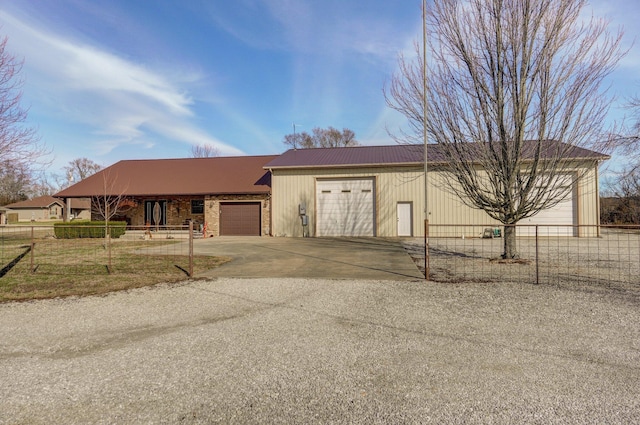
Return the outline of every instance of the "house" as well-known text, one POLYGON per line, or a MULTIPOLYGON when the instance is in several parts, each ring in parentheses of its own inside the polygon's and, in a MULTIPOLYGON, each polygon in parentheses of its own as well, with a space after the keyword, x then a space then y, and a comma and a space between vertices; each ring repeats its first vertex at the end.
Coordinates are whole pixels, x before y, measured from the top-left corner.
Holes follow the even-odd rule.
POLYGON ((91 198, 70 198, 70 219, 85 220, 91 220, 91 198))
MULTIPOLYGON (((66 200, 91 197, 95 202, 105 195, 122 196, 117 214, 133 226, 158 225, 183 225, 190 220, 207 227, 207 235, 337 236, 424 236, 424 203, 425 189, 423 145, 392 145, 290 150, 281 155, 121 161, 60 192, 56 196, 66 200)), ((521 224, 553 224, 557 235, 576 236, 597 236, 599 221, 598 164, 608 156, 584 149, 571 149, 566 173, 571 176, 571 196, 551 208, 521 222, 521 224), (592 225, 577 230, 577 225, 592 225)), ((431 236, 476 235, 479 226, 500 226, 483 211, 467 206, 442 184, 447 162, 436 144, 429 147, 428 198, 431 236)), ((518 229, 522 236, 530 235, 530 229, 518 229)))
MULTIPOLYGON (((424 236, 424 207, 425 189, 423 145, 394 145, 390 146, 366 146, 335 148, 289 150, 264 166, 271 172, 272 186, 272 233, 277 236, 424 236)), ((597 234, 599 221, 598 192, 598 163, 609 157, 586 149, 576 148, 571 150, 569 174, 573 174, 571 196, 555 206, 519 223, 564 225, 553 229, 557 235, 584 236, 597 234), (594 225, 590 228, 581 227, 578 235, 575 225, 594 225)), ((475 235, 481 225, 500 225, 482 210, 468 207, 443 184, 446 163, 438 145, 430 145, 428 160, 428 195, 430 236, 445 236, 475 235)), ((521 236, 529 234, 535 227, 519 229, 521 236)))
POLYGON ((58 220, 63 218, 64 205, 62 201, 51 196, 41 196, 35 198, 10 204, 3 207, 5 216, 1 223, 5 224, 9 217, 13 214, 17 215, 17 221, 39 221, 58 220))
MULTIPOLYGON (((133 226, 180 226, 192 221, 198 226, 206 224, 207 235, 270 235, 270 173, 263 168, 265 164, 273 160, 275 156, 263 156, 220 157, 146 160, 123 160, 57 193, 56 197, 68 200, 90 197, 94 203, 108 197, 120 197, 115 219, 121 219, 133 226)), ((103 219, 96 215, 94 210, 94 219, 103 219)))

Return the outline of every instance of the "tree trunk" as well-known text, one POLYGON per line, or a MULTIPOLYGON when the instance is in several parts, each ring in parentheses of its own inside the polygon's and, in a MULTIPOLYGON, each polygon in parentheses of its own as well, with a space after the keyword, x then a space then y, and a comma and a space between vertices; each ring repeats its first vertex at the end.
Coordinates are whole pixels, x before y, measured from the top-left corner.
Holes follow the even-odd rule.
POLYGON ((504 251, 502 255, 502 259, 512 259, 520 257, 517 252, 516 239, 516 229, 515 225, 511 224, 512 225, 505 225, 504 230, 504 237, 503 241, 504 247, 504 251))

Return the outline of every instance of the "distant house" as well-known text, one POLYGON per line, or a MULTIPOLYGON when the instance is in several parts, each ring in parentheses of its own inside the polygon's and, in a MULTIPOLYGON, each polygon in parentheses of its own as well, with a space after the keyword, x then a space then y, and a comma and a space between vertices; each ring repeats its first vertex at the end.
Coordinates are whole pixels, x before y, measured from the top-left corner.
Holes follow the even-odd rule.
POLYGON ((64 205, 61 200, 51 196, 41 196, 35 198, 10 204, 3 207, 6 218, 1 223, 5 223, 10 214, 17 214, 18 221, 35 221, 58 220, 63 219, 64 205))
POLYGON ((78 220, 91 220, 91 198, 70 198, 70 218, 78 220))
MULTIPOLYGON (((97 201, 106 194, 113 197, 122 196, 116 219, 126 220, 132 226, 147 226, 184 225, 191 221, 198 225, 205 225, 209 236, 228 235, 267 235, 271 233, 270 226, 270 172, 264 169, 264 165, 276 157, 264 156, 220 157, 148 160, 123 160, 59 192, 55 196, 62 199, 92 198, 97 201)), ((100 219, 93 210, 94 219, 100 219)))

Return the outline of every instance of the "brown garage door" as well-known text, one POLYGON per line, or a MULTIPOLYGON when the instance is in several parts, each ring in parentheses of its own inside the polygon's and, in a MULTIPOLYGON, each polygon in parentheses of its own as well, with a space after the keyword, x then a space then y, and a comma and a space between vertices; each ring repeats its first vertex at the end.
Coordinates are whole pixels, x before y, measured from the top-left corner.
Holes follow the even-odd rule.
POLYGON ((258 202, 254 203, 234 202, 220 203, 220 235, 225 236, 261 236, 260 216, 261 204, 258 202))

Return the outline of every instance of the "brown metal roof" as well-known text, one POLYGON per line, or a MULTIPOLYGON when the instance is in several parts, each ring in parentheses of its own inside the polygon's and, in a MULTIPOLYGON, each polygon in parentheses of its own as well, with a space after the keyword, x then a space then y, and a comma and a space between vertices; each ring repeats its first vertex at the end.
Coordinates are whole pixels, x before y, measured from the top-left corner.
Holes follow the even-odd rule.
POLYGON ((321 167, 331 166, 336 167, 363 166, 367 165, 374 166, 407 164, 406 165, 422 163, 424 159, 423 145, 393 145, 391 146, 365 146, 330 148, 290 149, 267 164, 264 167, 268 169, 274 168, 321 167))
POLYGON ((48 208, 54 204, 63 205, 62 201, 51 196, 42 196, 31 199, 14 203, 4 206, 4 208, 13 209, 23 209, 48 208))
MULTIPOLYGON (((290 168, 346 167, 409 165, 424 164, 424 144, 400 144, 387 146, 364 146, 331 148, 291 149, 265 165, 265 169, 290 168)), ((554 147, 563 146, 562 151, 568 155, 568 159, 593 159, 597 160, 608 159, 606 155, 586 149, 568 145, 553 141, 545 142, 543 152, 552 152, 554 147)), ((428 162, 436 164, 447 162, 441 146, 437 144, 428 144, 428 162)), ((524 153, 533 152, 534 142, 526 143, 524 153)))
POLYGON ((55 196, 60 198, 75 197, 89 197, 103 194, 106 188, 109 195, 148 196, 180 195, 231 194, 258 194, 270 192, 270 174, 263 169, 264 165, 277 157, 273 155, 268 156, 253 156, 140 160, 123 160, 59 192, 55 196))
POLYGON ((71 200, 70 207, 73 209, 83 209, 87 210, 91 208, 91 199, 89 198, 72 198, 71 200))

